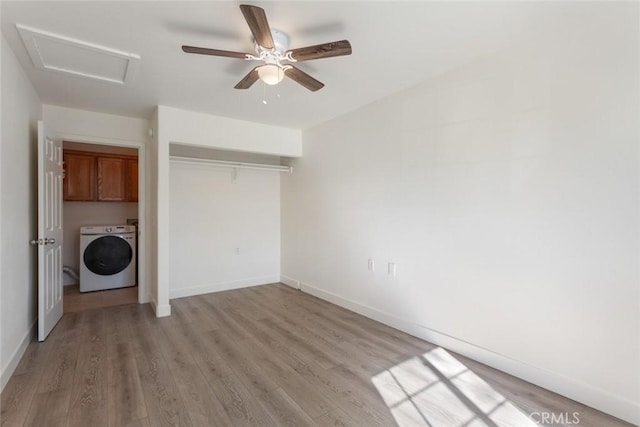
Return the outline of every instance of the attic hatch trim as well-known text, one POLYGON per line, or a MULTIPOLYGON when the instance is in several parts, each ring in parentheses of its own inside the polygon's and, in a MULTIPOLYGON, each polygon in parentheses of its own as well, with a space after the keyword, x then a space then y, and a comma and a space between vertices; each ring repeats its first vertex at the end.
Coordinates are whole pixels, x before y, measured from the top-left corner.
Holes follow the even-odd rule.
POLYGON ((77 39, 34 28, 18 23, 17 22, 16 26, 34 66, 39 69, 49 70, 105 82, 122 85, 127 85, 131 83, 135 75, 140 59, 139 55, 77 39), (62 66, 54 65, 45 61, 44 55, 38 42, 39 40, 43 40, 55 43, 62 47, 78 49, 78 54, 84 54, 89 53, 103 55, 107 60, 124 61, 125 65, 122 75, 102 75, 62 66))

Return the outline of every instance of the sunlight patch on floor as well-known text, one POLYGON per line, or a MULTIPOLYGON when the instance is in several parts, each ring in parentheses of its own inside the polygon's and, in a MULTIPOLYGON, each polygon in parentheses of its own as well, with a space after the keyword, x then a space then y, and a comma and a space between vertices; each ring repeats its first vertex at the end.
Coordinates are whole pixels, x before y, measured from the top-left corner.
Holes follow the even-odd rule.
POLYGON ((422 355, 411 358, 373 377, 372 381, 397 422, 401 426, 441 426, 445 427, 508 426, 518 427, 537 426, 529 418, 503 396, 442 348, 436 348, 422 355))

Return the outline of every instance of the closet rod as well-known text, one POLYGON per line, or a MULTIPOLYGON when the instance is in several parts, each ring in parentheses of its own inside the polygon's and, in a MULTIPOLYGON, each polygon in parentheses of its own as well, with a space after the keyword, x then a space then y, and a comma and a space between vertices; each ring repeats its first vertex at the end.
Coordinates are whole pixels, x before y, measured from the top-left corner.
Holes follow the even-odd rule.
POLYGON ((223 167, 227 167, 235 169, 242 169, 259 170, 283 172, 292 172, 292 168, 288 166, 272 165, 265 164, 251 163, 228 161, 208 159, 195 158, 176 156, 170 156, 170 160, 183 163, 198 164, 204 164, 223 167))

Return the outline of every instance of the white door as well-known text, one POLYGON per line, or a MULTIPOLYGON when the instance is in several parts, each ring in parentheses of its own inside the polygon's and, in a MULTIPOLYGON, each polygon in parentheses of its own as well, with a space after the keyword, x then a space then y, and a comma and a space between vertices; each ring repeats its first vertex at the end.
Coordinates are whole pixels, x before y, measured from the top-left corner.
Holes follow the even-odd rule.
POLYGON ((62 142, 51 138, 47 135, 43 121, 38 121, 38 239, 31 242, 38 245, 38 340, 43 342, 61 318, 63 313, 62 251, 63 230, 62 219, 62 191, 63 169, 62 142))

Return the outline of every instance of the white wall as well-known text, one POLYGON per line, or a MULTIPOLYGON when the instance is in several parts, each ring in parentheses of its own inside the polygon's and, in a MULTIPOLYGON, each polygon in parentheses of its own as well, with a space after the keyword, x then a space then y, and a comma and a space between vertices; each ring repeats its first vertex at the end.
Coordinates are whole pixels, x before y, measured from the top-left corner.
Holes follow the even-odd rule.
POLYGON ((29 240, 36 238, 37 230, 36 210, 37 206, 37 120, 41 118, 41 103, 34 89, 21 68, 14 54, 2 35, 1 56, 1 106, 0 185, 1 191, 0 216, 0 391, 4 388, 31 339, 36 316, 37 278, 36 250, 29 245, 29 240))
MULTIPOLYGON (((165 122, 171 122, 172 110, 162 106, 158 106, 155 113, 157 129, 154 142, 155 164, 155 183, 156 197, 154 201, 156 216, 156 263, 156 290, 155 311, 157 317, 169 316, 171 312, 169 301, 169 274, 170 264, 169 251, 170 245, 169 222, 170 211, 169 168, 169 148, 171 140, 167 137, 172 133, 164 128, 165 122)), ((189 129, 188 133, 195 132, 189 129)), ((180 131, 176 128, 174 132, 180 131)))
POLYGON ((103 142, 108 145, 117 145, 119 141, 121 146, 131 146, 132 141, 145 143, 148 137, 149 121, 144 119, 121 116, 44 104, 43 109, 43 116, 49 128, 64 136, 67 141, 99 143, 103 142))
MULTIPOLYGON (((71 267, 77 272, 79 272, 80 266, 80 228, 84 226, 103 225, 126 225, 129 218, 137 218, 138 214, 138 203, 130 202, 95 202, 65 201, 63 204, 63 240, 63 265, 71 267)), ((78 284, 77 280, 73 279, 70 275, 64 274, 64 285, 78 284)))
POLYGON ((297 130, 221 117, 164 106, 158 106, 162 136, 172 143, 176 143, 236 151, 267 154, 279 156, 298 157, 302 154, 301 147, 301 131, 297 130))
POLYGON ((158 207, 157 201, 158 193, 158 136, 159 132, 158 125, 158 112, 156 108, 150 120, 150 127, 152 131, 147 148, 148 153, 146 161, 146 170, 147 194, 146 198, 147 208, 147 230, 146 237, 142 236, 146 242, 148 250, 146 273, 148 280, 149 296, 156 315, 161 314, 167 315, 171 313, 159 313, 157 309, 158 293, 158 229, 157 215, 158 207))
POLYGON ((279 172, 246 170, 239 170, 234 181, 232 169, 172 160, 170 167, 170 187, 171 191, 170 210, 170 298, 174 298, 249 286, 278 282, 280 274, 280 176, 279 172))
POLYGON ((640 423, 639 210, 638 4, 579 4, 575 15, 567 16, 566 32, 511 51, 484 58, 401 93, 303 132, 304 158, 293 161, 294 175, 282 177, 282 279, 294 287, 301 280, 303 290, 346 306, 635 423, 640 423), (387 275, 387 262, 398 262, 397 277, 387 275), (376 261, 374 273, 367 270, 368 257, 376 261))
POLYGON ((74 109, 45 104, 42 108, 43 112, 43 118, 50 131, 54 132, 56 136, 66 141, 88 144, 87 148, 91 149, 95 144, 102 145, 109 145, 136 149, 139 157, 139 194, 138 213, 130 217, 137 217, 139 221, 138 232, 138 248, 137 257, 138 265, 139 303, 151 302, 156 286, 147 279, 149 270, 148 262, 155 266, 155 247, 148 248, 148 244, 155 244, 153 228, 146 225, 156 217, 154 211, 147 209, 147 204, 154 200, 155 195, 147 189, 149 178, 156 179, 149 176, 147 169, 153 165, 154 160, 148 158, 147 152, 150 148, 149 137, 150 121, 144 119, 127 117, 74 109))

